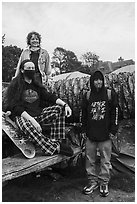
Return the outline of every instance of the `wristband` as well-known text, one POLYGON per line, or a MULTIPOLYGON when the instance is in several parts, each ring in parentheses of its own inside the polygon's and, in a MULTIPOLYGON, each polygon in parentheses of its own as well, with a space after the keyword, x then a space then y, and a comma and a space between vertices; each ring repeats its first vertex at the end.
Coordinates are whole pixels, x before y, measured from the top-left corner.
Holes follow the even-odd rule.
POLYGON ((69 105, 65 103, 63 106, 64 108, 69 105))

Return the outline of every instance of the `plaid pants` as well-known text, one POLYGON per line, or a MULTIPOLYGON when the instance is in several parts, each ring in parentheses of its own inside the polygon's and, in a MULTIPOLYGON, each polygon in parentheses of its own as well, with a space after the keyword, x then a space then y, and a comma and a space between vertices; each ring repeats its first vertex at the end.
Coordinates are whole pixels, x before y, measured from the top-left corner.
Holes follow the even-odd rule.
POLYGON ((51 128, 50 137, 43 135, 43 133, 37 131, 37 130, 30 121, 29 121, 22 117, 16 117, 16 122, 19 127, 24 134, 28 137, 35 141, 40 147, 44 153, 48 154, 53 155, 59 145, 59 141, 63 139, 65 139, 65 117, 64 112, 61 106, 57 105, 53 105, 55 106, 45 107, 40 115, 34 118, 38 121, 37 122, 42 126, 40 127, 44 127, 45 124, 51 123, 51 128))

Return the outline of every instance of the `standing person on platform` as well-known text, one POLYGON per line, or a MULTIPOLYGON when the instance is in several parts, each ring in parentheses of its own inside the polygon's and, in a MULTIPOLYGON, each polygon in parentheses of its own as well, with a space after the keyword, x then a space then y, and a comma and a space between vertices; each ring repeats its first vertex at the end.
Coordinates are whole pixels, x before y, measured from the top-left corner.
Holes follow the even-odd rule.
POLYGON ((20 66, 21 62, 25 60, 26 59, 30 59, 35 65, 35 78, 38 82, 43 84, 44 85, 46 84, 48 80, 48 76, 51 74, 51 70, 50 59, 48 52, 45 49, 41 48, 41 35, 38 33, 34 31, 29 33, 28 32, 27 39, 27 48, 23 50, 19 59, 17 67, 15 74, 15 77, 19 74, 20 70, 20 66))
POLYGON ((109 195, 108 184, 110 179, 110 175, 111 163, 110 163, 112 148, 112 142, 111 140, 117 132, 118 126, 117 122, 118 118, 118 105, 117 96, 114 90, 108 90, 104 85, 104 78, 103 74, 99 71, 95 71, 95 72, 90 78, 90 91, 86 93, 83 100, 82 117, 82 122, 86 132, 87 137, 86 146, 86 171, 88 180, 88 184, 83 189, 84 194, 89 194, 93 192, 96 188, 100 187, 100 195, 104 197, 109 195), (97 150, 100 154, 100 170, 98 175, 96 168, 96 164, 97 150), (111 101, 109 98, 108 93, 112 94, 111 95, 111 101))

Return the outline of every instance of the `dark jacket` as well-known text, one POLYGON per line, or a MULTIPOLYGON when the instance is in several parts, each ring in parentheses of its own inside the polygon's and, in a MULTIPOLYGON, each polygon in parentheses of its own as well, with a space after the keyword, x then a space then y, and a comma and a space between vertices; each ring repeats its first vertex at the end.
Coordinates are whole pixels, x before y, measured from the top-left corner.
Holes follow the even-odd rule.
POLYGON ((109 100, 108 95, 107 89, 104 84, 104 79, 103 75, 100 71, 96 71, 90 78, 90 89, 91 87, 89 98, 87 98, 87 93, 85 94, 83 98, 82 109, 82 121, 83 127, 84 127, 88 138, 92 141, 105 141, 109 139, 109 133, 116 134, 118 127, 117 121, 118 115, 117 111, 118 103, 117 96, 114 90, 111 90, 111 100, 109 100), (102 77, 103 83, 103 85, 97 93, 97 91, 94 85, 93 80, 94 82, 94 77, 97 72, 100 72, 102 77))
POLYGON ((18 82, 15 78, 16 83, 12 81, 10 87, 9 92, 14 92, 13 98, 9 101, 8 105, 7 110, 9 110, 13 113, 12 114, 11 118, 14 119, 16 115, 17 116, 21 116, 21 114, 25 111, 33 117, 38 116, 40 115, 44 107, 45 107, 50 104, 52 105, 56 103, 57 98, 56 95, 48 92, 46 90, 43 86, 39 86, 37 83, 33 82, 30 84, 26 82, 24 82, 24 84, 22 80, 23 86, 22 91, 18 91, 18 82), (17 93, 20 92, 20 94, 17 93))

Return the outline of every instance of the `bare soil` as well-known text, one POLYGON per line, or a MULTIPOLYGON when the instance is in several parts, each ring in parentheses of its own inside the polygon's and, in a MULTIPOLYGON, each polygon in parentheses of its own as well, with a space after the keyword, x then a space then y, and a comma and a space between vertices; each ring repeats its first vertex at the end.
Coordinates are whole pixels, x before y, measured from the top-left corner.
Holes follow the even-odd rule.
MULTIPOLYGON (((135 175, 130 173, 125 174, 117 171, 113 171, 110 182, 109 187, 110 192, 108 197, 104 198, 100 197, 98 188, 93 194, 89 195, 83 195, 82 190, 87 181, 87 180, 84 168, 84 162, 80 161, 76 167, 70 166, 70 165, 65 168, 61 168, 55 167, 52 169, 33 174, 28 175, 11 181, 3 188, 2 195, 2 201, 5 202, 135 202, 135 175)), ((122 150, 128 152, 126 153, 135 154, 135 120, 122 120, 119 128, 122 144, 122 150)))

